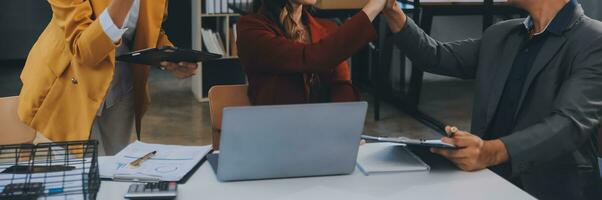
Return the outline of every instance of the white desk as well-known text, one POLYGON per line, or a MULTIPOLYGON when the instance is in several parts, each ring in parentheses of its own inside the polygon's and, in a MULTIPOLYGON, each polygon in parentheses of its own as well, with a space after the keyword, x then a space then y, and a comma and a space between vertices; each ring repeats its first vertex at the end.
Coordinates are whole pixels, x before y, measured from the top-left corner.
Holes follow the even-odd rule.
MULTIPOLYGON (((397 199, 456 199, 461 200, 474 199, 505 200, 534 199, 534 198, 489 170, 485 170, 470 173, 457 170, 447 162, 435 157, 431 160, 425 159, 432 169, 430 173, 423 172, 397 173, 365 176, 357 169, 350 175, 270 180, 234 182, 218 182, 208 161, 204 163, 192 177, 184 184, 178 186, 178 200, 218 199, 235 200, 245 199, 258 200, 283 199, 287 200, 292 199, 343 199, 348 200, 397 199)), ((112 199, 122 199, 127 190, 130 183, 102 181, 98 196, 99 200, 112 199)), ((108 157, 100 157, 100 162, 108 157)))

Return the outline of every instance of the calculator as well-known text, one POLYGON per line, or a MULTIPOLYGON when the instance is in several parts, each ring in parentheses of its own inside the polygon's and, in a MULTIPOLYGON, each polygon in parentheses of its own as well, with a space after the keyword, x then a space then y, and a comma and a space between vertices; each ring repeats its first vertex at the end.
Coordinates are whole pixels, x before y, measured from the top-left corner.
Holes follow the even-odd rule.
POLYGON ((14 183, 8 184, 4 186, 4 190, 0 193, 0 199, 36 199, 40 196, 44 194, 45 188, 44 184, 39 182, 31 182, 29 183, 14 183))
POLYGON ((143 183, 135 183, 130 185, 128 191, 124 196, 125 198, 134 200, 147 199, 174 199, 177 195, 177 182, 167 181, 159 181, 161 182, 143 183))

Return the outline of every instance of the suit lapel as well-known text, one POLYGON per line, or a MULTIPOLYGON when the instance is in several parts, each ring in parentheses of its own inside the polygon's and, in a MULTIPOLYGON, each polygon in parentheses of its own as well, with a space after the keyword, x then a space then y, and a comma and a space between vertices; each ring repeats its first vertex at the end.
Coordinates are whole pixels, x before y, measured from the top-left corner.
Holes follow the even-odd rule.
POLYGON ((531 85, 536 77, 551 61, 564 45, 566 42, 566 38, 563 36, 550 35, 549 37, 542 47, 533 64, 532 67, 527 76, 527 78, 523 86, 518 106, 514 115, 515 120, 521 108, 524 99, 531 85))
POLYGON ((497 63, 501 63, 497 66, 493 84, 492 82, 490 97, 488 102, 486 118, 487 126, 490 123, 497 108, 511 69, 523 39, 517 31, 513 31, 508 37, 505 43, 506 44, 503 49, 502 56, 498 58, 501 60, 497 63))
POLYGON ((548 39, 543 46, 540 53, 536 58, 524 84, 519 101, 519 104, 515 113, 514 118, 516 119, 524 103, 524 99, 530 87, 534 83, 535 79, 545 67, 549 65, 551 61, 558 53, 563 47, 567 41, 566 37, 564 37, 564 34, 575 26, 580 20, 584 16, 584 12, 581 5, 577 5, 573 11, 574 13, 572 18, 566 28, 565 26, 562 35, 550 35, 548 39))

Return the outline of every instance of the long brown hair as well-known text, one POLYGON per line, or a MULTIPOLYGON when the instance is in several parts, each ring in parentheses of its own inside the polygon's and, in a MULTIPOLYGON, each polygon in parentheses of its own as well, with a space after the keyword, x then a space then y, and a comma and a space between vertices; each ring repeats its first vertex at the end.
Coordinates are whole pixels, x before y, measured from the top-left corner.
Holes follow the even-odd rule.
POLYGON ((278 25, 285 33, 287 38, 293 40, 302 42, 305 41, 303 29, 301 24, 297 24, 293 18, 292 12, 294 12, 293 7, 289 0, 253 0, 253 8, 254 12, 258 12, 263 7, 268 13, 268 17, 278 24, 278 25))

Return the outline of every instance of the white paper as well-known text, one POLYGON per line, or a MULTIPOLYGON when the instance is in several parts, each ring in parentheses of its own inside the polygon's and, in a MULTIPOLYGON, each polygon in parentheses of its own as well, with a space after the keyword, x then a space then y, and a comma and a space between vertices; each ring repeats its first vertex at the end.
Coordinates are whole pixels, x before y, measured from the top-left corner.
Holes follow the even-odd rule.
POLYGON ((445 143, 438 139, 436 140, 426 140, 422 143, 427 144, 443 145, 450 145, 447 143, 445 143))
POLYGON ((127 179, 156 179, 164 181, 178 181, 181 179, 199 163, 212 148, 211 145, 203 146, 186 146, 172 145, 150 144, 137 141, 128 146, 113 157, 112 162, 100 163, 100 174, 102 178, 127 179), (130 167, 129 163, 153 151, 157 151, 156 155, 145 161, 137 168, 130 167))

